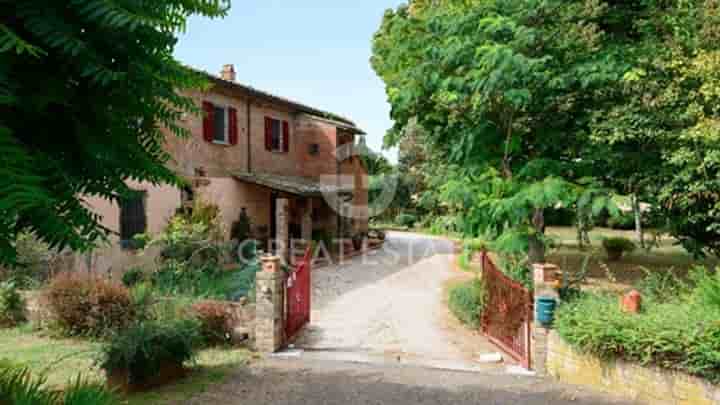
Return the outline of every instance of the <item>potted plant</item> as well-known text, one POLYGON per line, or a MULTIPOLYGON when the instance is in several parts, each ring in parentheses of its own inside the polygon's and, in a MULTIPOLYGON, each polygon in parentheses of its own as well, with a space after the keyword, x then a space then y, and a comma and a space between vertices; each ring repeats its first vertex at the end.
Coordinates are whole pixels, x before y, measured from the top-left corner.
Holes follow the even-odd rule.
POLYGON ((628 239, 623 237, 613 237, 604 239, 602 243, 605 250, 610 261, 615 261, 620 260, 625 253, 634 251, 636 247, 635 243, 628 239))
POLYGON ((362 233, 355 233, 352 238, 352 242, 354 250, 359 251, 362 249, 364 240, 366 236, 362 233))
POLYGON ((196 349, 202 344, 201 329, 198 321, 193 319, 180 319, 169 321, 153 321, 139 322, 124 330, 115 334, 104 344, 98 361, 99 365, 106 373, 108 386, 126 393, 142 391, 174 381, 185 376, 185 363, 194 359, 196 349))

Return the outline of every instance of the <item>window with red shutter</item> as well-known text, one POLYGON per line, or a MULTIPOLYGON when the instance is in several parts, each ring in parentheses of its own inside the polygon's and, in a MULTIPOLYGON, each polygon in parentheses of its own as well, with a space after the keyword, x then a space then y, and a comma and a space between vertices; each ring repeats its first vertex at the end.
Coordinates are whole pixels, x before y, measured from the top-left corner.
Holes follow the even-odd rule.
POLYGON ((215 111, 215 107, 211 102, 205 101, 202 103, 204 115, 203 122, 203 139, 208 142, 212 142, 214 137, 214 124, 215 116, 214 118, 215 111))
POLYGON ((267 117, 265 119, 265 142, 266 150, 276 152, 288 152, 289 148, 289 122, 267 117))
POLYGON ((290 135, 289 125, 288 121, 283 121, 282 125, 283 131, 283 141, 282 146, 283 152, 289 152, 289 145, 290 139, 289 135, 290 135))
POLYGON ((238 132, 237 115, 237 111, 235 108, 229 107, 228 110, 229 131, 228 136, 228 140, 230 145, 237 145, 238 141, 238 132))
POLYGON ((265 146, 266 150, 271 151, 272 151, 273 147, 272 136, 272 131, 273 121, 270 117, 265 117, 265 146))

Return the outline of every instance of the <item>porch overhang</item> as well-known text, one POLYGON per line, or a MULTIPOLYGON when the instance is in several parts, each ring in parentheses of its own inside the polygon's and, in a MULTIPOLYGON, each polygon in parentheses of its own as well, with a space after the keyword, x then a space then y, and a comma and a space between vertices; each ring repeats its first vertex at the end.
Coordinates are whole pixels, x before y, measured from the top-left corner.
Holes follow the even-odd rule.
POLYGON ((232 174, 234 178, 240 181, 253 184, 302 197, 320 197, 326 194, 352 194, 355 187, 336 184, 325 184, 331 182, 324 182, 304 177, 279 175, 275 174, 238 172, 232 174))

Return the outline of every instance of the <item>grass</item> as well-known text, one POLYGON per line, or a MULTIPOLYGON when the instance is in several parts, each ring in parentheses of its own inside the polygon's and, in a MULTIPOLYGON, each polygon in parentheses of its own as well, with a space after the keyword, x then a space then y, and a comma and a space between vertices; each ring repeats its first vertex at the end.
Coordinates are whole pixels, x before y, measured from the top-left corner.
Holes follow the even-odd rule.
MULTIPOLYGON (((27 365, 35 374, 46 373, 48 386, 54 389, 61 389, 79 374, 82 374, 91 381, 104 381, 103 373, 94 364, 94 359, 100 347, 100 343, 75 339, 55 339, 24 326, 14 329, 0 330, 0 358, 27 365)), ((207 391, 211 386, 221 383, 227 379, 235 369, 249 363, 253 356, 248 350, 231 348, 215 348, 203 350, 199 353, 196 364, 188 377, 177 383, 146 393, 135 394, 125 399, 123 403, 129 405, 162 405, 179 403, 194 395, 207 391)))
POLYGON ((555 239, 558 246, 549 253, 548 261, 559 265, 562 270, 572 273, 579 271, 585 258, 590 255, 588 278, 589 287, 610 290, 623 290, 635 284, 646 276, 647 272, 671 271, 682 278, 686 277, 689 270, 696 265, 703 265, 709 267, 719 266, 718 259, 710 259, 698 260, 689 254, 671 238, 666 237, 659 240, 659 246, 648 251, 640 248, 634 252, 626 254, 619 262, 609 262, 602 247, 602 239, 612 237, 625 237, 639 243, 633 231, 626 231, 597 228, 590 232, 592 246, 583 250, 578 248, 575 228, 569 227, 553 227, 547 229, 547 234, 555 239))

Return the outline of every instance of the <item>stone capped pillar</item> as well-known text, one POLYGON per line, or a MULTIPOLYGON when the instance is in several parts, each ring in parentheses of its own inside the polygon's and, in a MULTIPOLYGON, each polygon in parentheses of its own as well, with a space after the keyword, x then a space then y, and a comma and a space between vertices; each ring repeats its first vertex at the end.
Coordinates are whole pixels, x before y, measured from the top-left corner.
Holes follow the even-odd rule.
POLYGON ((276 252, 283 262, 284 263, 289 263, 289 200, 285 198, 276 199, 276 242, 275 240, 276 248, 276 252))
POLYGON ((262 269, 256 276, 256 307, 255 326, 255 349, 261 353, 273 353, 283 347, 284 341, 284 329, 285 287, 286 275, 281 266, 281 258, 277 256, 268 255, 261 257, 262 269))
MULTIPOLYGON (((541 297, 548 297, 555 298, 559 303, 559 297, 558 288, 562 280, 562 275, 558 266, 546 263, 541 263, 537 264, 533 264, 534 288, 534 299, 541 297)), ((547 360, 548 342, 551 328, 546 328, 536 321, 532 323, 531 354, 532 367, 540 377, 547 375, 547 360)))

